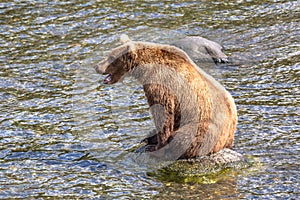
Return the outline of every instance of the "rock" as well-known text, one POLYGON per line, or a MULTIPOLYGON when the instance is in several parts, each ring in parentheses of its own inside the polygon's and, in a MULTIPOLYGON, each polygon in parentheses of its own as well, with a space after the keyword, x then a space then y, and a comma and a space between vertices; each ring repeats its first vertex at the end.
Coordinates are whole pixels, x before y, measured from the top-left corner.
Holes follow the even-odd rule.
MULTIPOLYGON (((237 152, 227 148, 226 148, 214 154, 207 156, 203 156, 191 159, 182 159, 171 162, 167 162, 163 163, 155 162, 156 169, 154 169, 148 173, 149 176, 153 176, 157 177, 162 180, 167 181, 182 182, 205 183, 213 183, 224 178, 224 171, 231 171, 235 173, 240 170, 250 168, 253 164, 248 158, 237 152)), ((145 145, 135 150, 136 153, 140 154, 144 154, 145 150, 145 145)))
POLYGON ((185 51, 193 60, 201 62, 213 62, 217 64, 220 63, 228 63, 228 56, 225 55, 222 51, 222 46, 215 42, 199 36, 189 36, 187 37, 179 40, 171 44, 185 51))
POLYGON ((175 162, 165 167, 165 169, 175 172, 175 171, 179 174, 186 176, 197 175, 202 175, 211 173, 215 173, 219 171, 223 170, 227 168, 241 169, 249 167, 251 165, 249 161, 241 154, 237 152, 230 149, 222 149, 222 150, 214 154, 207 156, 203 156, 192 159, 186 159, 178 160, 175 162))

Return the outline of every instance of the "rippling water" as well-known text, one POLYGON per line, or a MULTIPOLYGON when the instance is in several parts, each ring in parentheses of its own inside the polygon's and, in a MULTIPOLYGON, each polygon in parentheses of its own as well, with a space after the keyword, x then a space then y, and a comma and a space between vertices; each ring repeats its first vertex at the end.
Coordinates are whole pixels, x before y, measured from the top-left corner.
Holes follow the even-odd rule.
POLYGON ((234 199, 243 198, 276 199, 296 199, 300 194, 300 136, 299 132, 300 80, 299 40, 300 30, 300 1, 230 1, 226 3, 222 1, 179 1, 175 3, 170 1, 45 1, 1 1, 0 6, 0 162, 0 199, 41 197, 72 198, 127 199, 206 199, 234 199), (153 126, 142 90, 132 79, 126 79, 124 83, 111 86, 103 86, 101 82, 103 78, 96 75, 92 67, 112 48, 118 45, 118 38, 121 33, 126 33, 136 40, 169 43, 186 35, 199 35, 218 42, 222 44, 235 63, 227 66, 215 66, 207 70, 233 94, 238 107, 239 123, 235 139, 236 150, 261 161, 261 167, 236 174, 229 174, 215 184, 182 184, 164 181, 147 175, 148 168, 130 160, 128 156, 138 143, 153 126))

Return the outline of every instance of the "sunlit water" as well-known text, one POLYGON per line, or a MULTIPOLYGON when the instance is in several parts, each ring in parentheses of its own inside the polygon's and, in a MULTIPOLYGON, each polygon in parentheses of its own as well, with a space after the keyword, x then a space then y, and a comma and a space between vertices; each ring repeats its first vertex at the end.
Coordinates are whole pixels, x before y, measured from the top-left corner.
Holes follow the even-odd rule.
POLYGON ((191 1, 168 2, 160 1, 143 2, 137 1, 89 1, 1 1, 0 6, 0 193, 0 199, 40 197, 118 199, 265 199, 298 199, 300 194, 300 136, 299 132, 300 80, 299 38, 300 32, 300 8, 299 1, 218 1, 195 2, 191 1), (131 152, 138 146, 140 141, 153 127, 142 89, 130 77, 122 83, 110 86, 102 85, 102 77, 95 73, 93 67, 110 49, 119 45, 118 36, 124 32, 136 40, 170 43, 187 35, 199 35, 218 42, 224 46, 226 54, 234 60, 235 64, 215 66, 206 69, 231 92, 234 97, 238 108, 239 122, 235 138, 235 149, 261 163, 254 168, 234 174, 228 174, 220 181, 210 184, 186 184, 164 181, 146 174, 152 169, 130 159, 131 152))

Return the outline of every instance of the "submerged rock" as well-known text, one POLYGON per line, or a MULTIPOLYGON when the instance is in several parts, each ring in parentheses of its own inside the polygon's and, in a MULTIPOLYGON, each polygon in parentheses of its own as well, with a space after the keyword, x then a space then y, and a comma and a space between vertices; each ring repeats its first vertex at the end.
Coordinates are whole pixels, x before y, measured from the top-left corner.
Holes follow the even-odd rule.
MULTIPOLYGON (((148 175, 157 177, 165 181, 183 182, 204 183, 213 183, 223 178, 224 172, 232 171, 233 172, 251 167, 253 165, 248 158, 237 152, 230 149, 224 149, 212 155, 198 157, 191 159, 182 159, 171 162, 159 163, 155 163, 158 168, 148 173, 148 175)), ((143 146, 134 151, 140 154, 145 152, 145 146, 143 146)))
POLYGON ((169 169, 171 171, 175 172, 175 171, 179 174, 187 176, 204 174, 213 173, 220 171, 227 168, 241 169, 246 168, 250 166, 250 162, 241 154, 237 152, 230 149, 224 149, 214 154, 207 156, 203 156, 192 159, 186 159, 178 160, 171 164, 165 167, 165 169, 169 169))

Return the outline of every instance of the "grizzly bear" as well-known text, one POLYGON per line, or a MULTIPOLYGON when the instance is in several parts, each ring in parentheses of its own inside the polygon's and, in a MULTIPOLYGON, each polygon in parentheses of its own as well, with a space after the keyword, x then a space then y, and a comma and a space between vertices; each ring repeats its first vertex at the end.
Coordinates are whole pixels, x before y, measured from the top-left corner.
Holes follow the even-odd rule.
POLYGON ((209 155, 217 152, 225 148, 233 148, 234 134, 237 122, 237 116, 236 107, 233 99, 223 86, 214 79, 195 64, 184 51, 174 46, 154 43, 131 41, 126 35, 122 35, 121 38, 122 45, 114 49, 109 53, 108 57, 101 61, 95 68, 98 73, 107 75, 103 82, 105 84, 113 84, 121 80, 127 75, 134 77, 143 87, 155 125, 155 129, 147 138, 142 141, 146 143, 146 151, 154 155, 159 155, 164 157, 164 159, 177 159, 192 158, 200 156, 209 155))

